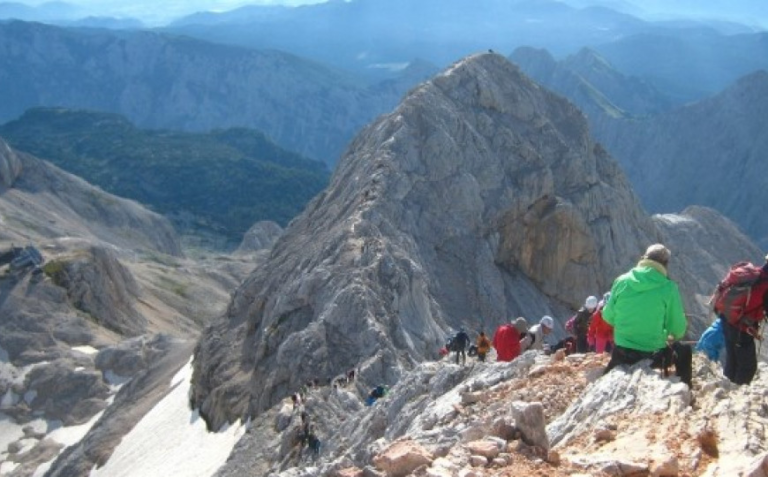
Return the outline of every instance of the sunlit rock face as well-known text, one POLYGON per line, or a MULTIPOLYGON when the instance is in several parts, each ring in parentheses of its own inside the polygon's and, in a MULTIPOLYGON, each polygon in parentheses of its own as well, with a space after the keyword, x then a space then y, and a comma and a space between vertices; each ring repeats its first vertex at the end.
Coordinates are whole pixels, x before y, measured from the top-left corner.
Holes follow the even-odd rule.
MULTIPOLYGON (((489 330, 519 314, 534 322, 545 313, 557 317, 556 333, 562 333, 561 324, 588 295, 606 292, 615 276, 634 265, 648 244, 665 240, 664 233, 642 209, 617 164, 590 136, 583 115, 570 103, 536 85, 507 60, 493 53, 468 57, 412 91, 393 112, 378 119, 359 134, 340 161, 330 185, 289 226, 273 248, 267 262, 256 270, 235 293, 227 312, 206 331, 196 350, 196 370, 191 399, 213 429, 242 416, 259 414, 312 378, 324 381, 354 366, 362 383, 394 383, 419 362, 435 359, 449 329, 489 330)), ((683 274, 687 271, 674 264, 673 272, 683 274)), ((675 250, 680 258, 687 250, 675 250)))

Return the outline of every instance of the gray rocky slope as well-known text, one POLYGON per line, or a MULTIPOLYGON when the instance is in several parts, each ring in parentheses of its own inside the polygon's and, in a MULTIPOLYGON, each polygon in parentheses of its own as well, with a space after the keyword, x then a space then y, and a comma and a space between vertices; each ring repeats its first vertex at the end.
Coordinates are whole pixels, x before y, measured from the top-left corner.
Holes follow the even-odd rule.
POLYGON ((649 211, 669 213, 694 205, 711 207, 730 217, 744 231, 762 246, 768 244, 768 223, 760 217, 768 182, 762 172, 768 144, 768 134, 762 120, 768 113, 768 73, 763 70, 744 76, 719 94, 685 105, 673 105, 645 82, 633 77, 620 74, 609 62, 591 50, 584 50, 561 61, 555 61, 547 51, 521 47, 509 57, 532 78, 575 103, 587 116, 594 135, 620 163, 645 206, 649 211))
POLYGON ((762 246, 768 246, 768 222, 763 217, 763 208, 768 192, 768 179, 764 173, 768 148, 768 130, 763 119, 768 115, 768 71, 762 70, 745 76, 718 95, 653 117, 634 120, 606 121, 594 133, 622 164, 643 202, 653 212, 675 211, 692 204, 711 207, 733 219, 745 232, 762 246))
POLYGON ((230 292, 257 262, 219 257, 190 259, 183 257, 177 236, 167 220, 135 203, 106 193, 44 161, 15 150, 0 140, 0 254, 15 246, 36 246, 45 261, 39 273, 28 268, 13 269, 4 261, 0 266, 0 442, 0 474, 18 477, 41 474, 48 465, 53 475, 86 475, 95 463, 105 461, 124 433, 164 396, 174 373, 187 362, 202 326, 212 317, 223 312, 230 292), (77 432, 93 423, 91 434, 76 445, 63 450, 70 443, 50 436, 56 432, 77 432))
POLYGON ((768 458, 765 426, 768 415, 759 400, 768 393, 768 368, 763 363, 751 386, 735 386, 722 377, 720 366, 696 354, 692 390, 673 376, 666 377, 643 362, 631 368, 621 367, 602 377, 608 355, 547 355, 529 351, 511 362, 473 362, 461 367, 447 360, 419 364, 374 405, 366 407, 359 396, 360 386, 311 388, 305 397, 303 408, 293 409, 288 399, 255 419, 226 464, 216 473, 217 477, 255 476, 286 477, 377 477, 416 476, 436 477, 545 476, 736 476, 765 477, 768 458), (308 415, 323 443, 318 457, 294 445, 302 411, 308 415))
MULTIPOLYGON (((355 366, 361 383, 394 383, 422 361, 434 360, 450 328, 489 329, 519 314, 534 320, 547 313, 558 318, 557 329, 587 295, 605 292, 615 276, 633 265, 648 244, 672 238, 666 228, 644 213, 617 163, 590 137, 585 118, 572 104, 533 83, 501 55, 483 54, 466 58, 412 91, 393 112, 378 119, 358 135, 341 159, 330 184, 285 231, 272 250, 266 263, 252 274, 234 294, 226 313, 208 328, 197 345, 191 401, 212 428, 267 410, 311 378, 327 379, 355 366)), ((717 276, 728 261, 712 250, 710 263, 698 261, 700 236, 681 233, 671 271, 674 277, 693 276, 706 271, 717 276)), ((686 280, 681 282, 687 309, 702 323, 708 320, 702 298, 712 285, 686 280)), ((740 238, 729 250, 756 260, 761 254, 727 222, 720 239, 727 242, 731 232, 740 238)), ((692 220, 703 228, 718 227, 704 214, 692 220)))

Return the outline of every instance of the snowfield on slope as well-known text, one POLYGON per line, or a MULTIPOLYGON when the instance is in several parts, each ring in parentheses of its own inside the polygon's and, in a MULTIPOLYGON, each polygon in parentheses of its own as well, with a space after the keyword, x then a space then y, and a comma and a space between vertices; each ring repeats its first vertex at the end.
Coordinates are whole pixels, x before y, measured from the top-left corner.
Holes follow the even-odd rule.
POLYGON ((188 397, 192 372, 192 360, 174 376, 171 385, 174 389, 133 428, 123 439, 105 466, 92 469, 90 477, 147 477, 158 476, 193 477, 213 475, 226 460, 235 445, 245 431, 245 425, 239 423, 225 428, 215 433, 208 432, 204 420, 199 417, 198 410, 190 410, 188 397))

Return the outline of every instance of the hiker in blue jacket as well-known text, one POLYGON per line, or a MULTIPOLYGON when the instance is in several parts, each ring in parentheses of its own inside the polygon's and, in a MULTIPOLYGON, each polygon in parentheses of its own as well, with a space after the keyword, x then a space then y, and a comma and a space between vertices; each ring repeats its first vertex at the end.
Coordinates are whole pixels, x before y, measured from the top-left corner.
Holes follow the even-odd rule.
POLYGON ((702 334, 695 347, 697 351, 704 352, 709 359, 716 362, 720 360, 720 354, 725 345, 725 340, 723 330, 723 324, 721 319, 716 319, 708 329, 702 334))

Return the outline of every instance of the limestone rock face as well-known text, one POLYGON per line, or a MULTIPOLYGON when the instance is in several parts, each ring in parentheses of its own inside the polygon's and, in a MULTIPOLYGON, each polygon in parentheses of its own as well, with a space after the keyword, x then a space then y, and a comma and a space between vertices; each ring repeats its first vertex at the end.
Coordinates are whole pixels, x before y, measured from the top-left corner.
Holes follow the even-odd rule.
POLYGON ((108 249, 99 247, 92 247, 73 255, 60 257, 46 266, 55 283, 67 290, 67 295, 77 309, 89 314, 95 322, 122 335, 131 336, 142 334, 146 329, 147 319, 135 310, 134 303, 139 293, 138 285, 129 270, 118 261, 114 253, 108 249))
POLYGON ((193 401, 214 426, 240 415, 265 409, 308 378, 333 376, 356 365, 362 378, 371 382, 396 382, 402 370, 421 360, 435 358, 448 327, 491 328, 512 316, 563 315, 595 290, 605 290, 630 257, 634 260, 658 232, 642 211, 615 162, 589 138, 585 119, 571 104, 536 86, 500 55, 486 54, 467 58, 411 92, 395 111, 372 124, 355 139, 338 167, 330 186, 292 223, 273 249, 270 261, 254 273, 236 293, 225 317, 214 324, 197 348, 197 377, 193 401), (242 343, 242 355, 230 354, 231 343, 242 343), (303 373, 293 364, 301 362, 303 373))
POLYGON ((768 149, 768 139, 761 121, 768 111, 768 71, 759 71, 746 76, 718 95, 649 119, 633 121, 616 121, 608 123, 596 130, 596 134, 623 165, 644 203, 650 211, 662 213, 672 212, 694 204, 710 207, 730 217, 751 237, 763 246, 768 245, 768 225, 761 218, 761 208, 759 204, 764 203, 767 188, 764 172, 764 158, 768 149), (681 181, 696 186, 680 187, 681 181))
POLYGON ((31 237, 42 238, 79 237, 107 243, 131 250, 147 250, 177 256, 181 254, 181 247, 175 232, 167 219, 144 208, 136 202, 113 196, 46 162, 29 155, 11 149, 0 138, 0 169, 16 172, 7 175, 3 171, 3 182, 10 181, 13 185, 5 191, 0 199, 0 216, 6 221, 19 222, 33 230, 32 234, 15 236, 10 234, 18 227, 4 228, 9 237, 0 232, 0 239, 15 240, 22 243, 31 237))
POLYGON ((242 254, 271 248, 277 240, 283 234, 283 229, 276 223, 272 221, 260 221, 253 225, 246 233, 236 253, 242 254))
POLYGON ((165 335, 157 335, 153 337, 144 336, 128 339, 113 346, 102 348, 96 356, 94 362, 95 367, 104 373, 110 372, 121 377, 131 377, 153 365, 169 348, 169 337, 165 335))
MULTIPOLYGON (((208 329, 196 348, 196 375, 190 399, 213 428, 242 416, 259 414, 312 378, 325 381, 355 366, 362 384, 393 384, 421 361, 436 359, 449 328, 490 331, 513 316, 527 316, 533 322, 546 313, 557 318, 555 336, 562 333, 562 324, 587 297, 605 292, 616 276, 634 266, 646 247, 673 234, 644 213, 616 162, 590 138, 584 116, 570 103, 534 84, 506 59, 493 53, 467 57, 412 91, 396 109, 361 132, 341 160, 329 186, 290 225, 271 250, 269 259, 236 290, 226 314, 208 329)), ((708 264, 694 260, 697 236, 674 250, 673 277, 691 274, 705 267, 725 267, 721 257, 708 264)), ((703 306, 693 299, 695 316, 704 315, 703 306)), ((717 221, 704 218, 702 227, 717 227, 717 221)), ((700 289, 683 289, 684 294, 705 293, 700 289)))
POLYGON ((103 401, 109 394, 109 388, 102 380, 100 374, 89 371, 74 371, 58 361, 55 365, 37 367, 33 369, 26 378, 26 388, 36 396, 29 404, 33 411, 41 410, 49 419, 57 419, 63 421, 65 425, 82 424, 107 405, 103 401))

